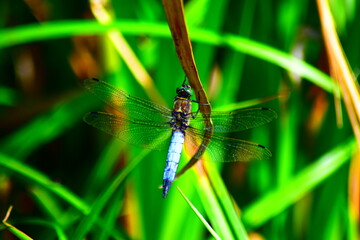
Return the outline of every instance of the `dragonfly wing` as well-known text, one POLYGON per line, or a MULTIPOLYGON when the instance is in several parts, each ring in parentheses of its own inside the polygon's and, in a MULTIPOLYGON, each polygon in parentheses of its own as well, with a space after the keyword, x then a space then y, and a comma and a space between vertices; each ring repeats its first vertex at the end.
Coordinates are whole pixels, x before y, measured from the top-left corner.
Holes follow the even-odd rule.
POLYGON ((126 92, 107 83, 97 79, 93 78, 84 80, 84 87, 88 90, 94 94, 100 99, 114 108, 123 114, 128 118, 133 119, 139 119, 151 121, 168 121, 171 117, 172 112, 170 109, 147 100, 132 96, 126 92))
POLYGON ((210 114, 198 115, 195 119, 191 120, 190 125, 195 128, 202 130, 205 130, 206 128, 204 124, 204 118, 208 118, 211 116, 214 128, 214 132, 222 133, 231 132, 236 132, 257 127, 268 123, 278 116, 277 115, 276 112, 271 109, 267 108, 251 108, 247 109, 241 109, 233 111, 227 112, 217 112, 215 111, 210 114))
POLYGON ((169 139, 172 132, 169 123, 165 122, 157 122, 134 120, 129 119, 116 115, 108 113, 98 112, 89 112, 84 117, 84 121, 89 124, 125 142, 139 146, 145 148, 151 149, 162 150, 168 148, 169 144, 169 139))
MULTIPOLYGON (((210 142, 205 148, 205 153, 210 154, 211 160, 221 162, 235 162, 240 161, 265 160, 270 159, 272 155, 270 151, 265 147, 259 144, 243 140, 223 137, 214 135, 211 138, 210 142)), ((193 128, 189 127, 186 131, 186 140, 188 144, 192 150, 191 153, 196 152, 204 139, 203 132, 193 128)))

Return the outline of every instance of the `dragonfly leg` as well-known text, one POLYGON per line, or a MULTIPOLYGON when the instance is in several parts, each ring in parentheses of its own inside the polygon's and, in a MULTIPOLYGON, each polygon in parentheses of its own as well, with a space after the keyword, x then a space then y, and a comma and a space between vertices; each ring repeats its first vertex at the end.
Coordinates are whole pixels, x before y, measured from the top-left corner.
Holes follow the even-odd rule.
MULTIPOLYGON (((197 116, 200 110, 199 104, 200 105, 207 105, 207 106, 211 105, 210 103, 202 104, 200 102, 200 97, 199 98, 198 102, 197 100, 191 100, 191 102, 198 103, 198 108, 196 112, 194 113, 196 114, 190 113, 192 118, 195 119, 197 116)), ((198 91, 198 95, 199 97, 200 95, 198 91)))
POLYGON ((200 110, 199 106, 197 110, 195 113, 196 114, 190 113, 189 113, 194 120, 197 116, 200 110))
MULTIPOLYGON (((196 114, 190 113, 189 113, 193 119, 195 119, 200 110, 200 109, 199 105, 198 108, 196 112, 194 113, 196 114)), ((200 104, 199 103, 199 101, 193 100, 190 101, 193 102, 200 104)))
POLYGON ((184 85, 187 79, 186 74, 183 82, 182 85, 184 85))

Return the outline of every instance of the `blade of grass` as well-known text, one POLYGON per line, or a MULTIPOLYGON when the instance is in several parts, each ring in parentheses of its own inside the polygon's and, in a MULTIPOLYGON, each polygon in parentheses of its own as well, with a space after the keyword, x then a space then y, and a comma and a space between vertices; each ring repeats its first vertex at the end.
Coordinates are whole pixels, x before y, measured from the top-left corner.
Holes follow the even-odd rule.
POLYGON ((285 183, 287 183, 293 172, 295 168, 295 159, 289 159, 289 156, 297 156, 297 149, 298 133, 300 118, 301 101, 299 93, 297 90, 294 90, 287 100, 284 99, 289 107, 281 112, 279 123, 282 126, 279 128, 278 139, 278 147, 277 151, 278 153, 276 161, 277 161, 276 167, 277 169, 277 185, 280 186, 285 183))
POLYGON ((59 224, 61 223, 60 220, 64 210, 61 208, 59 203, 55 197, 48 191, 45 190, 45 189, 34 186, 35 187, 31 187, 29 191, 30 191, 32 195, 36 203, 37 201, 37 206, 48 216, 54 221, 59 224))
POLYGON ((78 197, 69 190, 60 184, 52 181, 45 175, 21 162, 20 162, 15 159, 1 153, 0 154, 0 167, 1 171, 5 170, 11 174, 16 175, 33 183, 38 186, 43 188, 50 192, 55 194, 65 201, 78 210, 82 213, 85 214, 89 212, 89 206, 78 197))
POLYGON ((214 111, 233 111, 239 109, 245 108, 252 107, 256 105, 262 104, 266 102, 274 100, 286 96, 284 93, 282 94, 271 96, 265 98, 251 99, 244 101, 238 102, 231 104, 223 105, 220 107, 218 107, 214 108, 214 111))
POLYGON ((346 195, 344 194, 339 194, 333 198, 332 201, 334 201, 334 205, 333 209, 330 210, 330 214, 328 218, 327 217, 327 222, 326 226, 323 227, 324 232, 321 238, 325 239, 334 240, 340 239, 343 235, 344 233, 344 229, 342 229, 342 214, 345 211, 344 206, 346 206, 346 195))
POLYGON ((237 213, 231 198, 230 197, 225 185, 218 171, 212 162, 206 160, 204 163, 206 169, 209 174, 209 178, 212 186, 222 207, 223 207, 225 216, 226 216, 230 225, 234 232, 236 239, 248 239, 248 235, 237 213))
MULTIPOLYGON (((162 203, 163 207, 163 211, 161 219, 160 226, 166 226, 158 231, 158 235, 157 239, 162 240, 172 239, 176 239, 183 234, 187 235, 189 239, 196 240, 200 238, 203 234, 204 228, 202 223, 197 220, 197 216, 193 215, 191 209, 189 209, 188 205, 180 196, 176 190, 175 192, 175 186, 181 186, 182 189, 190 199, 195 199, 192 201, 198 203, 201 205, 199 200, 197 197, 197 189, 194 185, 189 183, 196 181, 196 176, 190 170, 189 174, 184 175, 173 183, 174 189, 169 193, 169 197, 162 203), (192 222, 191 227, 187 224, 189 221, 192 222), (178 224, 167 224, 170 222, 175 222, 178 224), (183 226, 180 230, 179 225, 183 226)), ((180 160, 180 164, 185 165, 185 161, 189 159, 182 155, 182 159, 180 160)))
POLYGON ((99 216, 101 212, 108 202, 113 194, 124 181, 128 175, 145 157, 151 150, 147 149, 141 152, 136 158, 129 162, 123 170, 117 174, 117 175, 114 179, 104 190, 94 202, 90 210, 83 219, 80 223, 72 237, 75 240, 79 240, 83 239, 86 234, 90 231, 93 224, 97 221, 99 216))
POLYGON ((104 220, 102 224, 104 225, 103 231, 99 232, 98 236, 95 238, 99 240, 104 240, 109 239, 110 235, 110 234, 114 228, 117 228, 116 224, 119 213, 124 204, 123 203, 124 192, 120 191, 117 191, 114 197, 106 210, 106 213, 103 219, 104 220))
MULTIPOLYGON (((141 35, 145 34, 156 37, 170 37, 169 31, 165 23, 153 23, 133 21, 118 21, 105 26, 93 21, 87 20, 82 21, 66 21, 47 23, 42 25, 32 24, 11 29, 4 29, 0 31, 0 48, 9 47, 18 44, 35 41, 83 35, 100 35, 105 33, 113 28, 120 28, 124 34, 133 35, 141 35)), ((329 92, 333 92, 333 87, 331 79, 329 76, 309 64, 298 59, 286 53, 266 45, 244 38, 230 34, 220 34, 207 30, 196 28, 191 28, 190 33, 193 41, 209 44, 216 46, 226 46, 236 51, 242 52, 269 62, 279 66, 287 70, 295 73, 319 86, 329 92)))
MULTIPOLYGON (((222 28, 224 23, 225 17, 227 13, 229 2, 228 0, 221 0, 219 1, 208 1, 206 10, 207 10, 204 16, 203 22, 201 24, 202 28, 210 30, 214 32, 220 32, 222 28)), ((200 77, 205 83, 207 83, 213 67, 215 56, 216 58, 217 49, 210 46, 206 44, 196 44, 194 48, 195 50, 195 59, 202 60, 198 62, 198 69, 200 77)), ((193 39, 191 32, 190 34, 191 39, 193 39)))
POLYGON ((80 96, 72 97, 55 105, 50 111, 43 114, 34 119, 34 120, 22 128, 5 139, 2 140, 0 146, 0 152, 10 155, 20 160, 25 158, 37 148, 53 139, 62 133, 71 126, 78 122, 82 119, 83 114, 91 109, 91 107, 95 105, 95 99, 91 98, 87 95, 80 96))
MULTIPOLYGON (((277 143, 277 148, 276 163, 275 167, 276 177, 276 186, 281 186, 288 183, 289 179, 293 176, 296 165, 296 158, 289 158, 289 156, 297 156, 298 152, 298 143, 297 145, 299 131, 301 102, 300 95, 298 89, 294 89, 289 97, 284 99, 282 104, 288 106, 287 108, 280 112, 281 116, 279 118, 279 125, 282 127, 279 127, 277 143)), ((284 211, 276 217, 273 221, 273 226, 274 232, 280 232, 283 227, 286 223, 289 213, 288 211, 284 211)))
POLYGON ((352 232, 356 232, 356 228, 354 228, 354 223, 359 222, 360 222, 360 152, 358 152, 353 158, 351 161, 350 166, 349 176, 348 183, 348 192, 349 210, 348 208, 349 214, 349 219, 350 225, 352 232))
POLYGON ((55 223, 49 222, 48 220, 40 219, 27 219, 27 220, 19 222, 19 223, 33 226, 34 225, 38 225, 44 227, 51 228, 49 229, 54 229, 56 233, 56 239, 61 240, 66 240, 68 239, 65 233, 62 228, 62 227, 55 223))
POLYGON ((181 190, 178 186, 177 188, 183 197, 195 213, 203 223, 204 225, 208 230, 214 238, 219 240, 221 239, 214 229, 211 226, 205 219, 192 203, 190 201, 186 196, 181 190))
MULTIPOLYGON (((121 33, 119 28, 114 28, 105 34, 110 39, 114 46, 116 50, 124 61, 131 72, 140 85, 142 85, 144 89, 152 100, 156 102, 161 103, 164 105, 165 101, 161 98, 161 94, 157 90, 151 77, 126 40, 121 33)), ((107 1, 102 1, 90 0, 90 4, 92 12, 101 25, 106 25, 110 24, 115 20, 113 15, 108 9, 110 6, 107 1)))
POLYGON ((308 193, 343 165, 350 157, 356 148, 356 142, 352 139, 336 147, 319 158, 315 163, 311 164, 291 179, 289 179, 288 183, 277 189, 268 194, 244 209, 242 217, 243 221, 250 227, 256 227, 260 226, 270 219, 283 211, 306 194, 308 193))
POLYGON ((10 232, 20 239, 23 240, 31 240, 34 239, 30 237, 26 234, 12 225, 7 222, 11 212, 12 208, 12 206, 11 205, 7 212, 5 217, 2 222, 10 232))
POLYGON ((216 196, 205 173, 202 169, 202 165, 200 162, 195 165, 197 171, 196 174, 198 182, 199 187, 197 188, 199 189, 198 193, 207 215, 209 217, 210 221, 214 228, 221 237, 223 239, 235 239, 233 234, 222 209, 216 196))
POLYGON ((12 234, 13 234, 21 240, 32 240, 34 239, 30 237, 26 234, 12 225, 6 222, 3 222, 3 223, 12 234))
MULTIPOLYGON (((221 68, 222 68, 223 79, 227 80, 222 82, 223 92, 226 92, 228 96, 219 98, 217 102, 220 105, 231 103, 237 100, 238 91, 234 90, 234 86, 238 85, 240 88, 243 77, 243 73, 245 64, 246 55, 238 52, 228 51, 227 57, 225 58, 221 68)), ((256 5, 258 1, 254 0, 247 0, 241 2, 244 4, 239 4, 238 7, 239 14, 241 17, 239 24, 233 23, 236 27, 236 33, 241 36, 249 38, 253 29, 256 12, 256 5)))
POLYGON ((97 193, 99 189, 103 189, 104 184, 108 181, 112 172, 112 169, 114 169, 122 150, 123 152, 125 143, 122 142, 115 138, 111 139, 102 152, 97 161, 97 163, 94 167, 92 172, 89 175, 88 181, 86 181, 90 187, 87 190, 87 197, 92 197, 92 194, 97 193))
POLYGON ((352 71, 348 62, 345 55, 336 32, 335 25, 330 9, 329 4, 327 0, 317 0, 318 9, 322 27, 326 49, 329 57, 330 68, 331 74, 339 83, 345 104, 355 136, 357 140, 359 147, 360 145, 360 100, 359 85, 356 81, 355 75, 352 71))

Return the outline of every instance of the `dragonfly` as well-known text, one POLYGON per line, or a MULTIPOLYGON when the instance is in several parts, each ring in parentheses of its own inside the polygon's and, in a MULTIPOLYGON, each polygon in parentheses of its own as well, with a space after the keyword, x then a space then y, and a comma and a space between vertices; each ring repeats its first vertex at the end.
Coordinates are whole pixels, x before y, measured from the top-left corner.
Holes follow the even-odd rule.
POLYGON ((175 178, 182 150, 184 145, 195 154, 201 146, 212 160, 222 162, 250 161, 271 158, 271 152, 265 147, 259 144, 244 140, 222 136, 220 135, 240 131, 257 127, 270 122, 277 117, 276 112, 269 108, 257 108, 239 109, 232 111, 213 111, 207 114, 199 114, 192 112, 192 103, 197 101, 191 99, 192 91, 191 86, 184 83, 176 89, 176 94, 174 101, 173 109, 168 108, 150 101, 131 95, 124 91, 96 78, 84 79, 84 87, 118 112, 114 114, 105 112, 89 112, 83 117, 86 123, 125 142, 145 148, 157 150, 168 150, 163 177, 163 198, 167 197, 170 187, 175 178), (210 117, 213 123, 213 134, 204 134, 209 130, 205 123, 210 117), (209 143, 207 145, 201 144, 205 141, 209 143))

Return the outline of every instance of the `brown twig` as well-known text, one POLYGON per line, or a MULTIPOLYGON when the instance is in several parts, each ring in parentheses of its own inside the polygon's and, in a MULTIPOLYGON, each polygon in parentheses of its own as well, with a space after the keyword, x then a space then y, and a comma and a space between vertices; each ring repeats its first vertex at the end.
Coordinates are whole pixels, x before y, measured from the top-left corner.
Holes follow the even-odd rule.
POLYGON ((8 220, 10 216, 11 212, 13 208, 14 207, 10 206, 6 213, 6 214, 2 222, 8 229, 11 232, 16 236, 21 237, 21 239, 27 239, 31 240, 34 238, 32 238, 26 234, 9 223, 8 224, 8 220))
MULTIPOLYGON (((183 69, 189 81, 190 85, 193 89, 196 95, 201 113, 211 113, 211 107, 207 97, 200 80, 199 77, 194 58, 190 40, 189 38, 184 16, 184 9, 182 0, 164 0, 162 1, 174 42, 177 54, 183 69)), ((210 118, 205 118, 205 126, 207 130, 204 132, 205 137, 198 150, 189 162, 176 176, 178 177, 195 164, 201 157, 210 141, 213 130, 213 125, 210 118)))
MULTIPOLYGON (((339 84, 339 89, 342 95, 350 121, 358 145, 358 149, 360 149, 360 101, 359 86, 356 81, 354 74, 351 70, 337 35, 335 27, 328 2, 327 0, 317 0, 317 2, 325 45, 329 57, 330 73, 335 80, 335 84, 339 84)), ((355 217, 354 221, 359 221, 360 212, 359 201, 359 195, 355 192, 359 193, 359 161, 360 161, 358 153, 353 159, 350 166, 349 179, 349 211, 350 217, 355 217)))
POLYGON ((328 2, 327 0, 317 0, 317 2, 325 45, 329 58, 329 62, 331 70, 332 77, 338 81, 340 88, 351 124, 359 147, 360 147, 360 101, 359 86, 355 80, 355 77, 353 73, 350 68, 338 38, 328 2))

